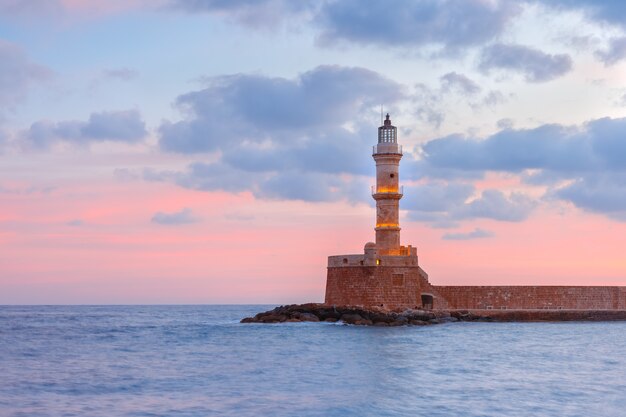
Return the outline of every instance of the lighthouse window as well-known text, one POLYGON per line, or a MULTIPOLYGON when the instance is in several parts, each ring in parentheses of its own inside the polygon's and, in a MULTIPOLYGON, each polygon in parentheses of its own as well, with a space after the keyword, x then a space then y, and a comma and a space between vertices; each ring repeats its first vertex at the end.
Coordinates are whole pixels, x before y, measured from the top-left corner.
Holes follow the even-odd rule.
POLYGON ((390 176, 390 178, 394 178, 395 176, 395 174, 391 173, 390 176))

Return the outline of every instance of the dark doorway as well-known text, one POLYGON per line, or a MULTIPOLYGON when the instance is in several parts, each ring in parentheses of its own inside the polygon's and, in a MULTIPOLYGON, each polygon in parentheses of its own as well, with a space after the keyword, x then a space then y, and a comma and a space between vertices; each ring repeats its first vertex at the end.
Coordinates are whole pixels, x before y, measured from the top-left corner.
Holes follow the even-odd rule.
POLYGON ((434 298, 432 294, 428 294, 425 293, 421 294, 422 307, 427 310, 432 310, 433 308, 434 302, 434 298))

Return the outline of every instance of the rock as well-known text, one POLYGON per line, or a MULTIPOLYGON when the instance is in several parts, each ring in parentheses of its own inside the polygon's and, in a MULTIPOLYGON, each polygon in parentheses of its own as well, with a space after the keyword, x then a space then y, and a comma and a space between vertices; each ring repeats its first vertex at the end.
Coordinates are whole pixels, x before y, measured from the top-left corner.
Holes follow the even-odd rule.
POLYGON ((389 323, 393 321, 393 318, 387 314, 379 312, 374 312, 370 313, 370 319, 374 322, 382 322, 389 323))
POLYGON ((320 320, 325 320, 330 318, 333 319, 338 320, 342 314, 334 308, 318 308, 316 311, 316 315, 318 316, 320 320))
POLYGON ((617 310, 613 311, 605 310, 598 311, 586 310, 469 310, 463 309, 447 311, 443 310, 427 311, 419 309, 407 309, 401 312, 390 311, 379 307, 345 306, 332 306, 311 303, 309 304, 280 306, 266 312, 259 313, 252 317, 243 318, 240 323, 277 323, 281 322, 316 321, 336 322, 340 319, 348 324, 384 326, 421 325, 461 321, 502 322, 557 321, 604 321, 621 320, 626 321, 626 310, 617 310))
POLYGON ((439 317, 429 320, 429 323, 438 324, 454 322, 457 322, 458 320, 457 318, 453 317, 439 317))
POLYGON ((300 321, 315 322, 319 322, 320 320, 316 315, 311 313, 303 312, 304 313, 299 313, 298 317, 300 321))
POLYGON ((450 312, 451 316, 454 317, 460 321, 472 321, 476 320, 476 317, 466 310, 462 310, 458 311, 454 311, 450 312))
POLYGON ((354 313, 346 313, 341 316, 340 319, 341 320, 346 323, 351 324, 355 324, 356 321, 363 320, 363 318, 361 315, 354 313))
POLYGON ((263 316, 260 320, 264 323, 270 323, 283 322, 287 320, 287 316, 280 314, 268 314, 270 315, 263 316))
POLYGON ((284 321, 287 322, 300 322, 303 321, 297 318, 290 318, 284 321))
POLYGON ((432 312, 421 310, 407 310, 401 314, 402 316, 407 318, 409 321, 412 320, 416 320, 427 321, 435 318, 436 317, 434 313, 432 312))
POLYGON ((392 323, 389 324, 392 326, 402 326, 407 325, 409 321, 408 320, 406 317, 402 316, 398 316, 392 323))

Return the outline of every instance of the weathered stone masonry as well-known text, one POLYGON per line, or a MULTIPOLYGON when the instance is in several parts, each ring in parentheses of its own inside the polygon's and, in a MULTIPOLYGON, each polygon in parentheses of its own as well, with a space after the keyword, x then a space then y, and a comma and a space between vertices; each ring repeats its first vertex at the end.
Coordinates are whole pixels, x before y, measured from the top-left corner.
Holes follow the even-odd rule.
POLYGON ((402 157, 402 148, 397 142, 397 130, 388 116, 378 131, 378 143, 373 149, 373 157, 376 162, 376 185, 371 194, 376 201, 377 210, 375 231, 377 241, 366 243, 363 254, 329 256, 325 303, 331 305, 377 306, 392 309, 414 308, 418 307, 440 309, 517 309, 582 310, 626 310, 626 287, 544 286, 434 286, 430 284, 427 274, 419 267, 416 247, 400 245, 399 202, 403 195, 399 182, 399 164, 402 157))
POLYGON ((448 308, 447 303, 430 284, 425 273, 417 266, 402 267, 386 266, 349 266, 347 267, 329 267, 328 272, 326 292, 326 304, 376 306, 388 308, 406 307, 411 308, 419 308, 423 307, 422 295, 436 297, 438 308, 448 308))
POLYGON ((622 287, 580 286, 441 286, 436 288, 441 296, 445 298, 451 308, 484 309, 564 309, 607 310, 626 310, 626 288, 622 287))

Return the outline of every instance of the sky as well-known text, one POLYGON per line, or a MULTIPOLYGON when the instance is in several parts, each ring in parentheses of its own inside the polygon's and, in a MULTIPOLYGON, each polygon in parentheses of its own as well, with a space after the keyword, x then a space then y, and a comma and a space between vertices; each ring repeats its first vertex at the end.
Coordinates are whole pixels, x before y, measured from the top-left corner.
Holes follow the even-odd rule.
POLYGON ((297 0, 0 0, 0 304, 265 303, 323 302, 327 255, 362 253, 364 243, 374 240, 375 207, 369 191, 376 173, 370 147, 376 143, 381 108, 390 113, 404 151, 400 170, 402 243, 417 246, 419 262, 435 285, 626 285, 626 5, 620 0, 297 0))

